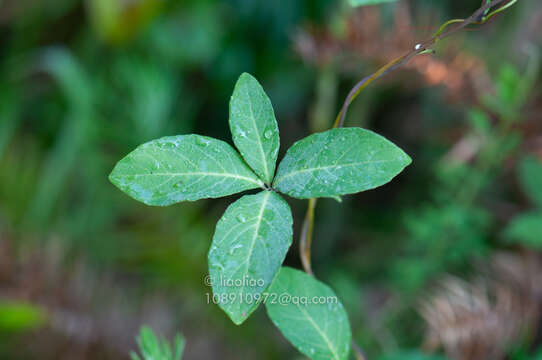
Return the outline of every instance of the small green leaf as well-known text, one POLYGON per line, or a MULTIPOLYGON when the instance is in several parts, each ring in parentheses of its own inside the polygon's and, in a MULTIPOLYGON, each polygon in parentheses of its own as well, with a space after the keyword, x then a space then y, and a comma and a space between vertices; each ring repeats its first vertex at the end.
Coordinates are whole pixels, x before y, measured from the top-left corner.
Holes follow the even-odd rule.
POLYGON ((349 4, 353 7, 363 6, 372 5, 376 5, 384 3, 394 2, 398 0, 348 0, 349 4))
POLYGON ((263 186, 262 181, 252 172, 233 148, 225 142, 208 137, 196 135, 181 135, 158 139, 141 145, 117 163, 109 177, 110 181, 123 191, 135 199, 149 205, 165 206, 182 201, 192 201, 204 198, 216 198, 263 186))
POLYGON ((471 126, 475 129, 478 134, 485 136, 489 135, 491 131, 491 120, 486 112, 483 111, 483 110, 477 109, 470 110, 467 118, 471 126))
POLYGON ((167 340, 157 337, 151 328, 143 325, 137 338, 137 342, 141 355, 141 359, 136 352, 131 352, 130 356, 132 360, 181 360, 185 345, 185 340, 183 336, 179 334, 176 335, 173 345, 173 351, 167 340))
POLYGON ((301 352, 313 360, 340 360, 347 359, 350 351, 351 331, 347 314, 333 291, 327 286, 304 272, 287 267, 282 267, 277 277, 270 286, 266 306, 269 317, 287 339, 301 352))
POLYGON ((383 137, 370 131, 358 128, 341 128, 311 135, 295 143, 287 152, 280 164, 273 184, 274 188, 293 197, 298 198, 332 197, 364 191, 380 186, 388 182, 411 163, 411 159, 398 147, 383 137))
POLYGON ((535 203, 540 207, 542 207, 542 162, 536 158, 532 156, 528 156, 521 162, 520 167, 520 179, 522 186, 524 190, 535 203))
POLYGON ((217 224, 211 247, 208 256, 210 277, 213 289, 213 299, 228 315, 234 323, 240 324, 255 310, 262 299, 262 293, 271 283, 283 261, 292 241, 292 215, 288 204, 277 194, 271 191, 264 191, 254 195, 246 195, 230 205, 217 224))
POLYGON ((264 182, 270 183, 274 175, 279 146, 279 134, 278 127, 271 102, 256 79, 249 74, 243 73, 239 78, 235 86, 230 102, 230 112, 229 123, 234 143, 246 161, 264 182))
POLYGON ((533 212, 520 215, 512 220, 504 231, 504 235, 512 242, 521 244, 527 247, 535 249, 542 249, 542 212, 538 211, 539 212, 533 212))
POLYGON ((45 323, 47 319, 47 315, 44 309, 25 302, 20 302, 0 301, 0 332, 19 332, 37 329, 45 323))

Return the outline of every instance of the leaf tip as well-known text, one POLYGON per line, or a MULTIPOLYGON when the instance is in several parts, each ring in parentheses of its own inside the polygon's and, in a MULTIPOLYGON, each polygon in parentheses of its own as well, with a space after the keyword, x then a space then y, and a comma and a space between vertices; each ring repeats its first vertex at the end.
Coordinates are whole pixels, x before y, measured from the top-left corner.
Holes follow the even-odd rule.
POLYGON ((243 72, 239 77, 238 81, 243 80, 256 80, 254 76, 247 72, 243 72))
POLYGON ((234 318, 236 319, 232 318, 231 318, 233 323, 238 326, 239 326, 247 319, 245 318, 238 318, 240 319, 234 318))
POLYGON ((230 311, 225 308, 223 308, 223 309, 234 324, 238 326, 242 325, 248 318, 252 312, 240 312, 230 311))
POLYGON ((405 167, 411 165, 413 161, 413 160, 409 155, 405 153, 405 167))
POLYGON ((117 166, 115 166, 109 174, 108 177, 109 182, 110 182, 117 187, 119 187, 119 185, 117 175, 117 166))

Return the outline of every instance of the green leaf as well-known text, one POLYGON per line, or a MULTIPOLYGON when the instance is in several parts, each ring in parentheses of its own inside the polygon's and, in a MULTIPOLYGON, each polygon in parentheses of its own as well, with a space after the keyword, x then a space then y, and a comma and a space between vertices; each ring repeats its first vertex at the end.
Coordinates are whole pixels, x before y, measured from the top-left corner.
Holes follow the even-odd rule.
POLYGON ((28 303, 22 302, 0 301, 0 332, 17 332, 34 330, 44 325, 47 319, 46 311, 41 308, 28 303))
POLYGON ((396 0, 348 0, 349 4, 354 7, 372 5, 377 5, 379 4, 393 2, 398 1, 396 0))
POLYGON ((110 181, 123 191, 135 199, 149 205, 165 206, 182 201, 192 201, 204 198, 216 198, 263 186, 263 184, 244 162, 236 151, 225 142, 208 137, 196 135, 183 135, 161 138, 141 145, 117 163, 109 177, 110 181))
POLYGON ((521 162, 520 167, 520 179, 523 189, 538 206, 542 208, 542 163, 536 158, 532 156, 528 156, 521 162))
POLYGON ((504 231, 504 235, 512 242, 521 244, 527 247, 537 249, 542 249, 542 212, 538 211, 539 212, 533 212, 520 215, 512 220, 504 231))
POLYGON ((230 205, 217 224, 211 247, 208 256, 210 277, 213 289, 213 299, 228 315, 234 323, 240 324, 255 310, 262 299, 262 293, 271 283, 283 261, 292 241, 292 215, 288 204, 277 194, 271 191, 264 191, 254 195, 246 195, 230 205))
POLYGON ((280 164, 273 184, 274 188, 293 197, 298 198, 333 197, 365 191, 382 185, 388 182, 411 163, 411 159, 399 148, 383 137, 370 131, 358 128, 341 128, 311 135, 295 143, 287 152, 280 164))
POLYGON ((229 123, 234 143, 245 160, 265 183, 271 183, 274 174, 279 147, 279 132, 271 102, 256 79, 247 73, 243 73, 239 78, 230 101, 230 111, 229 123))
POLYGON ((327 286, 304 272, 287 267, 282 267, 277 277, 269 288, 269 296, 266 302, 266 306, 269 317, 287 339, 301 352, 313 360, 326 360, 330 359, 337 360, 347 359, 350 351, 351 331, 346 312, 333 291, 327 286))
POLYGON ((141 354, 141 358, 134 352, 130 353, 131 360, 181 360, 185 345, 185 340, 183 336, 179 334, 176 335, 173 345, 173 350, 168 342, 164 339, 157 337, 149 327, 143 326, 137 339, 137 343, 141 354))
POLYGON ((471 126, 475 129, 477 133, 483 136, 488 136, 491 132, 491 120, 486 112, 483 111, 483 110, 477 109, 470 110, 467 118, 471 126))

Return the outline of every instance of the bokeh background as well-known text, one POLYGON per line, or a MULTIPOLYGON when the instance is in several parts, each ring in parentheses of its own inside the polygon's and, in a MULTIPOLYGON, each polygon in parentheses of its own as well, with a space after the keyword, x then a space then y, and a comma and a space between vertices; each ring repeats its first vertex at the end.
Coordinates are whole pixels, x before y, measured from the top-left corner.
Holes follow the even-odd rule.
MULTIPOLYGON (((329 128, 347 93, 355 82, 428 37, 447 19, 468 16, 480 6, 480 0, 402 0, 384 5, 353 8, 344 0, 183 0, 0 0, 0 359, 127 359, 140 325, 147 324, 168 338, 180 330, 188 340, 184 359, 303 359, 272 325, 261 307, 243 326, 235 326, 217 306, 207 304, 206 257, 216 222, 235 196, 161 208, 143 206, 116 189, 106 178, 116 162, 139 144, 161 136, 190 133, 206 134, 232 143, 227 123, 229 98, 238 75, 245 71, 256 75, 271 98, 282 135, 280 157, 293 142, 313 132, 329 128)), ((540 81, 542 2, 523 0, 483 27, 475 27, 440 42, 434 55, 421 56, 370 86, 352 106, 345 124, 374 130, 401 146, 415 162, 388 185, 337 201, 324 199, 318 203, 313 250, 313 266, 316 276, 334 288, 348 310, 355 339, 371 359, 540 359, 542 291, 542 99, 540 81)), ((294 214, 294 242, 285 263, 300 268, 297 245, 307 201, 288 199, 294 214)))

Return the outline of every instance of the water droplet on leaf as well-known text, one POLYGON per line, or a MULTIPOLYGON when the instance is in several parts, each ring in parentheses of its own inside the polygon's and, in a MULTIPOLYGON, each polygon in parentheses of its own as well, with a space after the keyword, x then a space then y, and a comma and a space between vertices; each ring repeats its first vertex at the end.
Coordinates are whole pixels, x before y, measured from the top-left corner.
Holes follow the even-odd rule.
POLYGON ((232 246, 229 251, 230 255, 233 255, 235 251, 236 250, 243 247, 243 245, 241 244, 237 244, 233 246, 232 246))
POLYGON ((209 145, 210 141, 205 139, 206 138, 201 137, 197 137, 196 139, 196 143, 200 146, 201 146, 205 147, 209 145))
POLYGON ((211 266, 218 268, 222 271, 224 270, 224 266, 220 263, 213 263, 211 266))

